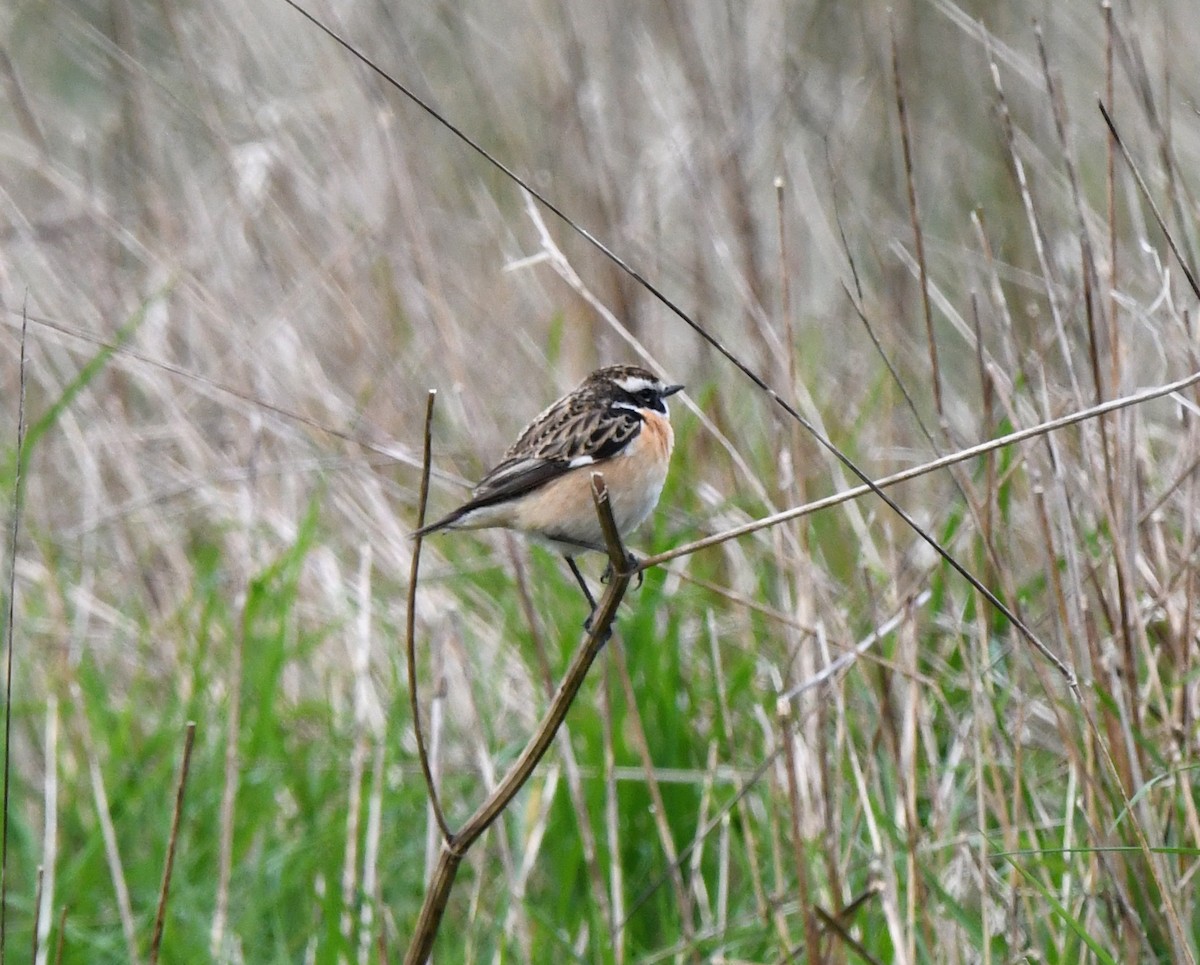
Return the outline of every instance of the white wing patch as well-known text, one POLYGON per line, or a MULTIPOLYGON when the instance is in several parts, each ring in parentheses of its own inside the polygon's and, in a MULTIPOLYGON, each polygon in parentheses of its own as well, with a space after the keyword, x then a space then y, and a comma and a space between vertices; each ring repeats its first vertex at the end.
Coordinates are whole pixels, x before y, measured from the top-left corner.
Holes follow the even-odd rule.
POLYGON ((573 469, 592 464, 596 462, 595 458, 590 455, 581 455, 573 458, 568 462, 568 467, 573 469))

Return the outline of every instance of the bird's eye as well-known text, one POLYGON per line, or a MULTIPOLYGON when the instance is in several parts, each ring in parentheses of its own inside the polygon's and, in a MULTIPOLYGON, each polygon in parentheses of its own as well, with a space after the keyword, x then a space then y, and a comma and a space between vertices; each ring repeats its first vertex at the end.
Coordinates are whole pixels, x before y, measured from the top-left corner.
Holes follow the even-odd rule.
POLYGON ((644 389, 637 393, 636 398, 640 404, 649 407, 653 407, 657 401, 657 394, 651 389, 644 389))

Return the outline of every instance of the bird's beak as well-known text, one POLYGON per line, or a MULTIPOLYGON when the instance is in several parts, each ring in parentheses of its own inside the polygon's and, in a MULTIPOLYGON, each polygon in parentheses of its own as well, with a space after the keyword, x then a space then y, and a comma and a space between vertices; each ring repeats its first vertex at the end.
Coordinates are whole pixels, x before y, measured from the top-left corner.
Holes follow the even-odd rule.
POLYGON ((681 384, 667 385, 662 391, 660 395, 664 398, 676 394, 685 388, 685 386, 681 384))

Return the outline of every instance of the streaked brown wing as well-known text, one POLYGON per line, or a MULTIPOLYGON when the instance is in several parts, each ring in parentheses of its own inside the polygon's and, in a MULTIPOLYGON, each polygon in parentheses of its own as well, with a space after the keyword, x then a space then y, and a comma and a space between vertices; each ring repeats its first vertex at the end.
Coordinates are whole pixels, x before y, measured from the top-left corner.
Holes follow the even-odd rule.
POLYGON ((536 489, 569 470, 602 461, 621 451, 640 431, 642 422, 636 413, 620 409, 598 410, 577 400, 568 400, 546 411, 525 430, 500 463, 487 473, 476 488, 471 504, 481 506, 513 498, 536 489))

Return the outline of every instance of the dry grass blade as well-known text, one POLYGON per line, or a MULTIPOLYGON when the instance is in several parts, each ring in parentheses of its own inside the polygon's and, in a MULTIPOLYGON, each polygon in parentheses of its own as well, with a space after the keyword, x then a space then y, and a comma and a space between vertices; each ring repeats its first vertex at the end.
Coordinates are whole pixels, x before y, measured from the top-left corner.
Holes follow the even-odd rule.
POLYGON ((215 904, 210 932, 210 950, 216 961, 225 962, 231 960, 226 945, 231 883, 233 870, 233 846, 235 815, 240 769, 239 741, 241 714, 242 683, 245 645, 245 632, 241 630, 235 634, 232 644, 233 651, 229 675, 230 690, 218 843, 218 863, 215 904))
POLYGON ((107 863, 128 958, 132 965, 138 965, 136 928, 132 902, 119 844, 118 836, 91 723, 82 709, 84 705, 82 692, 77 682, 71 681, 71 691, 79 722, 96 815, 100 828, 107 863))
POLYGON ((601 704, 602 738, 603 747, 602 768, 604 787, 604 826, 609 859, 609 880, 608 887, 612 916, 610 924, 614 959, 617 965, 623 965, 626 959, 625 906, 625 883, 620 857, 622 843, 615 768, 614 729, 612 707, 612 667, 610 662, 602 685, 601 704))
POLYGON ((31 960, 36 965, 45 965, 48 958, 48 944, 52 923, 56 876, 55 871, 58 853, 59 749, 59 711, 58 698, 52 695, 47 701, 44 749, 45 766, 44 787, 42 799, 44 811, 43 844, 43 861, 46 872, 40 904, 36 911, 38 923, 35 933, 35 940, 38 946, 38 954, 31 960))
POLYGON ((850 949, 869 965, 880 965, 880 961, 849 933, 845 925, 839 918, 831 915, 819 906, 815 906, 814 912, 826 929, 831 933, 835 935, 850 949))
MULTIPOLYGON (((986 48, 992 81, 996 95, 1003 132, 1016 183, 1029 227, 1030 237, 1038 261, 1044 294, 1051 313, 1062 362, 1067 372, 1074 398, 1081 403, 1083 397, 1075 371, 1074 356, 1069 344, 1062 305, 1047 249, 1047 242, 1038 206, 1035 202, 1021 155, 1017 148, 1016 129, 1010 112, 1008 100, 1002 83, 1000 71, 993 52, 990 33, 985 33, 986 48)), ((1045 396, 1045 373, 1041 377, 1041 393, 1045 396)), ((1041 354, 1035 357, 1038 364, 1042 364, 1041 354)))
POLYGON ((1145 181, 1117 129, 1115 124, 1103 102, 1096 102, 1112 135, 1136 180, 1138 186, 1169 246, 1184 274, 1195 297, 1200 298, 1200 287, 1195 270, 1190 265, 1168 228, 1158 207, 1145 181))
POLYGON ((18 392, 16 452, 11 508, 9 551, 7 555, 8 571, 8 600, 5 643, 5 694, 2 826, 0 833, 0 963, 4 962, 6 953, 7 925, 8 844, 11 766, 11 717, 14 641, 16 553, 19 536, 23 483, 22 464, 24 456, 27 343, 28 312, 22 311, 18 392))
POLYGON ((928 271, 920 212, 917 195, 908 114, 901 74, 894 11, 890 18, 892 69, 900 133, 910 219, 919 274, 922 306, 931 371, 935 410, 940 421, 944 423, 945 417, 943 398, 942 377, 933 322, 928 271))
MULTIPOLYGON (((359 925, 358 965, 368 965, 369 951, 376 932, 376 916, 381 905, 379 889, 379 848, 382 826, 385 747, 383 740, 378 738, 374 748, 363 861, 362 887, 363 899, 360 910, 359 925)), ((378 941, 383 943, 382 915, 378 929, 378 941)), ((379 961, 386 962, 386 955, 381 953, 379 961)))
POLYGON ((781 740, 787 781, 790 823, 790 834, 796 871, 798 898, 803 926, 806 960, 810 962, 821 961, 820 943, 816 923, 806 843, 801 824, 801 804, 792 703, 786 699, 780 699, 777 703, 777 718, 780 725, 781 740))
POLYGON ((189 721, 186 728, 183 753, 177 787, 163 874, 149 955, 151 965, 157 962, 165 926, 166 910, 170 884, 178 841, 179 830, 182 817, 185 793, 190 766, 196 728, 195 722, 189 721))
POLYGON ((34 912, 32 935, 32 950, 30 962, 36 962, 39 950, 40 915, 42 905, 44 874, 44 867, 39 865, 36 872, 36 879, 33 908, 34 912))
MULTIPOLYGON (((1105 211, 1107 222, 1108 289, 1107 312, 1110 349, 1110 385, 1113 392, 1119 391, 1120 385, 1122 352, 1121 329, 1118 323, 1119 305, 1117 294, 1118 262, 1119 252, 1116 201, 1116 162, 1115 139, 1110 131, 1105 143, 1105 211)), ((1101 0, 1105 29, 1105 99, 1110 108, 1115 107, 1114 92, 1114 26, 1112 0, 1101 0)))
POLYGON ((66 926, 68 914, 68 909, 65 904, 61 910, 59 919, 58 936, 56 944, 55 961, 55 965, 61 965, 62 960, 65 948, 65 942, 66 926))

